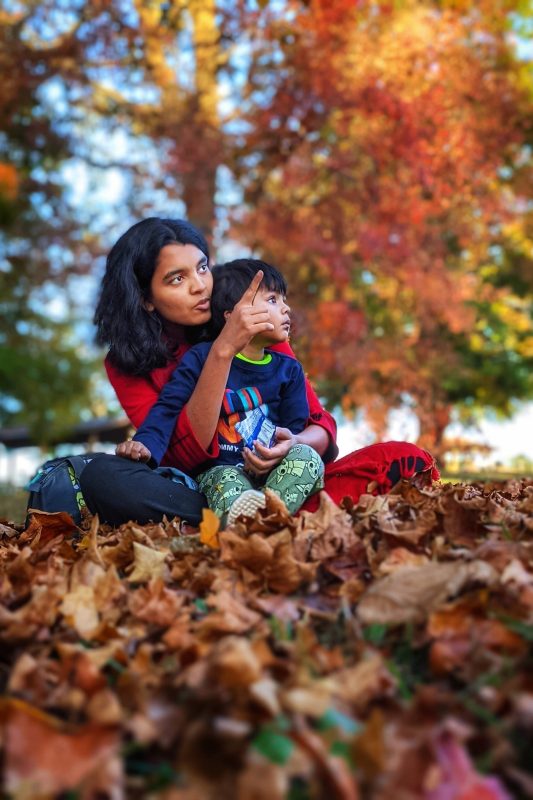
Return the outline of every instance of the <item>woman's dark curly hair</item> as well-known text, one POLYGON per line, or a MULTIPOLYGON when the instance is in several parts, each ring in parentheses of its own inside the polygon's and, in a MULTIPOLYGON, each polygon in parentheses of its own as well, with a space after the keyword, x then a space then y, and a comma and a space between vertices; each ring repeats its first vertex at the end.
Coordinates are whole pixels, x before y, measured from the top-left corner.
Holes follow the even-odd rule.
MULTIPOLYGON (((97 329, 96 341, 100 345, 109 347, 108 357, 114 365, 126 374, 135 375, 147 375, 155 368, 165 366, 171 355, 163 335, 163 320, 156 311, 148 312, 145 307, 145 301, 149 299, 150 285, 161 250, 168 244, 193 244, 209 259, 208 245, 202 233, 188 221, 150 217, 132 226, 118 240, 109 252, 106 263, 106 269, 94 318, 97 329)), ((197 340, 199 332, 195 331, 192 337, 197 340)))

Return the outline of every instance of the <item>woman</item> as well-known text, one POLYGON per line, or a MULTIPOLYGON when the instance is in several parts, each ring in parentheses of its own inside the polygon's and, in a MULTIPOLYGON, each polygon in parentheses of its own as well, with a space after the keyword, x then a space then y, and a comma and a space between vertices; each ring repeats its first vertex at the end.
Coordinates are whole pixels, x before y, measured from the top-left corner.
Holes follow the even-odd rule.
MULTIPOLYGON (((206 337, 210 315, 211 276, 207 241, 197 229, 186 221, 150 218, 134 225, 118 240, 109 253, 95 317, 98 343, 110 347, 104 365, 120 402, 135 428, 141 424, 176 366, 192 343, 206 337)), ((310 411, 307 427, 296 437, 287 429, 277 428, 277 444, 269 449, 256 445, 257 454, 245 449, 245 470, 258 476, 270 472, 297 442, 312 446, 326 463, 325 489, 336 502, 348 495, 355 500, 366 490, 385 491, 400 478, 423 472, 428 480, 439 477, 432 456, 414 445, 394 442, 368 446, 337 461, 336 424, 307 382, 306 388, 310 411)), ((215 433, 224 391, 232 359, 257 334, 269 329, 268 315, 254 307, 253 302, 260 280, 257 275, 213 344, 191 398, 179 416, 163 465, 194 474, 217 450, 215 433)), ((183 472, 181 484, 139 463, 113 456, 98 456, 87 465, 81 476, 81 489, 89 509, 114 526, 133 518, 141 523, 176 516, 197 525, 206 501, 183 472)), ((317 507, 318 499, 311 496, 303 507, 309 510, 317 507)), ((293 356, 289 344, 278 344, 273 348, 293 356)))

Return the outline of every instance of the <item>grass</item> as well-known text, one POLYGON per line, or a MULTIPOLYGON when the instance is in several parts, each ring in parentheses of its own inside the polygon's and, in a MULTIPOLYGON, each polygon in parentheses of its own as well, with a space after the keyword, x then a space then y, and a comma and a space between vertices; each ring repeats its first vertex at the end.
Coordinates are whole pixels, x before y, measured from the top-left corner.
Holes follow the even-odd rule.
POLYGON ((22 488, 7 484, 0 484, 0 518, 12 522, 20 524, 24 521, 26 514, 26 506, 28 498, 28 493, 22 488))
POLYGON ((505 481, 515 479, 519 480, 525 478, 531 478, 533 475, 529 475, 522 472, 492 470, 473 472, 464 471, 455 473, 443 470, 441 474, 441 481, 448 483, 459 483, 490 482, 505 481))

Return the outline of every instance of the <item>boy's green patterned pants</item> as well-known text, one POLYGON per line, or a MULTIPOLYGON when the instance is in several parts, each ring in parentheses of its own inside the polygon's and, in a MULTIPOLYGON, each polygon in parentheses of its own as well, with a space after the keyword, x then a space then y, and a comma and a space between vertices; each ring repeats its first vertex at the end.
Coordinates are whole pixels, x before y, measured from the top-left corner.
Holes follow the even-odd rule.
POLYGON ((265 482, 260 485, 249 478, 240 467, 219 465, 201 473, 197 478, 200 491, 205 494, 210 509, 220 516, 226 514, 235 500, 245 491, 251 489, 269 488, 282 499, 292 515, 297 511, 309 495, 321 489, 324 485, 324 465, 318 453, 308 445, 298 444, 291 448, 286 456, 268 475, 265 482))

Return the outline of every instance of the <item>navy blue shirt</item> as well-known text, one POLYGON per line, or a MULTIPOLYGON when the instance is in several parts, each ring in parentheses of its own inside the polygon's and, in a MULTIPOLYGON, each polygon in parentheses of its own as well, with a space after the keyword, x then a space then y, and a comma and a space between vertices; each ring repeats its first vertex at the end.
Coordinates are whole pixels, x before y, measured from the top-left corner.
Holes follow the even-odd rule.
MULTIPOLYGON (((304 429, 309 414, 304 373, 301 364, 290 356, 266 349, 263 362, 251 362, 238 357, 233 358, 223 399, 217 431, 220 450, 219 456, 202 465, 198 471, 217 465, 237 465, 243 463, 242 450, 245 444, 235 425, 259 410, 276 426, 286 427, 293 433, 299 433, 304 429)), ((158 465, 166 452, 178 415, 191 397, 211 347, 210 342, 198 344, 189 349, 161 392, 158 399, 133 438, 143 443, 152 453, 152 462, 158 465)))

